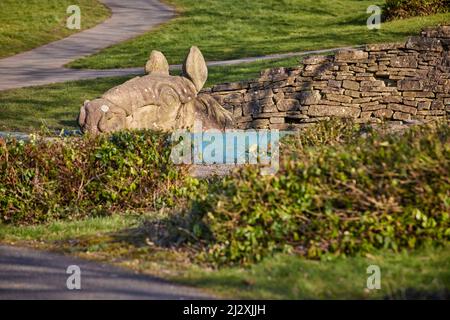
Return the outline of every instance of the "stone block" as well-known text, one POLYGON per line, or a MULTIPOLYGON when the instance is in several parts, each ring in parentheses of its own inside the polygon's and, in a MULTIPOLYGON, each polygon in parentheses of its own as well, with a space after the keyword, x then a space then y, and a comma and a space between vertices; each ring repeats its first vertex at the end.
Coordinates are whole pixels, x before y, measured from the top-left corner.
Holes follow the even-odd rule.
POLYGON ((366 51, 381 51, 396 50, 396 49, 404 47, 406 45, 403 43, 384 43, 380 44, 372 44, 366 45, 366 51))
POLYGON ((361 113, 361 108, 345 107, 336 106, 320 105, 312 105, 309 107, 308 114, 309 116, 320 117, 328 117, 351 118, 358 118, 361 113))
POLYGON ((418 108, 419 112, 421 110, 429 110, 431 107, 431 101, 420 101, 422 102, 418 102, 418 108))
POLYGON ((414 116, 417 112, 417 110, 416 108, 404 105, 396 104, 389 104, 388 107, 388 109, 390 109, 394 111, 399 111, 403 113, 413 114, 414 116))
POLYGON ((349 90, 345 90, 345 95, 348 96, 355 98, 359 98, 361 94, 359 91, 349 90))
POLYGON ((335 94, 326 94, 326 98, 331 101, 334 101, 344 103, 350 103, 352 102, 352 98, 347 96, 335 94))
POLYGON ((406 44, 406 48, 409 49, 420 51, 434 51, 441 52, 443 51, 443 47, 441 41, 438 39, 414 36, 409 38, 406 44))
POLYGON ((367 52, 360 50, 341 50, 335 53, 335 61, 338 62, 355 62, 355 60, 361 60, 368 59, 368 52, 367 52))
POLYGON ((233 108, 233 117, 239 117, 243 116, 243 111, 241 106, 236 106, 234 107, 233 108))
POLYGON ((408 91, 418 91, 423 90, 424 86, 424 85, 423 81, 419 80, 414 80, 404 79, 406 80, 402 80, 398 81, 398 86, 399 90, 408 91))
POLYGON ((360 86, 359 82, 348 80, 344 80, 342 86, 343 88, 351 90, 355 90, 355 91, 359 90, 360 86))
POLYGON ((299 109, 300 104, 298 100, 292 99, 284 99, 282 100, 281 100, 276 104, 279 111, 294 111, 299 109))
POLYGON ((232 83, 225 83, 216 85, 212 87, 212 91, 214 92, 225 91, 230 91, 247 89, 248 87, 248 82, 234 82, 232 83))
POLYGON ((396 56, 391 58, 391 66, 395 68, 417 68, 418 66, 418 61, 416 57, 412 56, 396 56))
POLYGON ((329 61, 329 58, 325 56, 311 56, 304 58, 302 62, 305 65, 314 65, 321 64, 325 63, 329 61))
POLYGON ((274 117, 270 118, 270 123, 273 124, 281 124, 285 122, 285 118, 281 117, 274 117))
POLYGON ((441 100, 434 100, 431 104, 431 110, 444 110, 445 108, 444 102, 441 100))
POLYGON ((381 109, 374 111, 374 113, 373 113, 375 117, 383 119, 389 119, 393 116, 394 112, 392 110, 386 109, 381 109))
POLYGON ((270 123, 269 119, 256 119, 252 121, 252 127, 257 128, 266 128, 268 127, 270 123))
POLYGON ((303 91, 299 93, 299 100, 301 105, 308 105, 317 104, 321 99, 321 95, 319 91, 315 90, 311 91, 303 91))
POLYGON ((403 113, 398 111, 393 114, 393 119, 396 120, 402 120, 404 121, 411 120, 411 114, 407 113, 403 113))

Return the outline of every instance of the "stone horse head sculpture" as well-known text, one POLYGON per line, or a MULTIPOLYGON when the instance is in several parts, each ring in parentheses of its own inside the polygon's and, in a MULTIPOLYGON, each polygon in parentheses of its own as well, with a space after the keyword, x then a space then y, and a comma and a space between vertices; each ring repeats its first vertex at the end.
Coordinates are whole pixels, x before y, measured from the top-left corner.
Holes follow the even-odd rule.
POLYGON ((208 95, 200 92, 207 79, 208 71, 203 55, 197 47, 191 47, 183 66, 182 76, 169 76, 169 65, 163 54, 153 50, 145 68, 147 75, 140 77, 136 77, 124 83, 109 90, 99 98, 91 101, 86 101, 80 110, 78 121, 82 131, 94 134, 129 129, 149 129, 167 131, 191 128, 196 120, 202 121, 203 127, 207 129, 213 128, 222 130, 232 124, 232 114, 223 108, 215 99, 208 95))

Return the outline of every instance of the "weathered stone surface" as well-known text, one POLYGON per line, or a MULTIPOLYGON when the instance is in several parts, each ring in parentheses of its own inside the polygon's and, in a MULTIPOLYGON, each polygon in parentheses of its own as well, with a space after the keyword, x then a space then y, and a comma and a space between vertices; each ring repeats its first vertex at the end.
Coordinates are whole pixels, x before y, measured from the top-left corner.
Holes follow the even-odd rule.
POLYGON ((302 63, 306 65, 314 65, 321 64, 325 63, 329 61, 329 58, 325 56, 310 56, 303 59, 302 63))
POLYGON ((241 117, 237 117, 233 120, 237 123, 244 123, 253 121, 253 117, 251 116, 239 116, 241 117))
POLYGON ((183 69, 187 77, 171 76, 165 73, 165 59, 160 52, 153 51, 146 69, 151 73, 142 77, 136 77, 120 85, 109 90, 99 98, 92 101, 86 101, 80 110, 78 121, 83 132, 89 132, 93 134, 129 129, 150 129, 167 131, 184 128, 191 128, 196 120, 202 121, 205 128, 214 128, 223 129, 232 123, 232 113, 225 109, 210 95, 206 93, 198 94, 206 80, 207 74, 206 64, 200 51, 196 47, 192 47, 186 59, 183 69))
POLYGON ((411 114, 407 113, 399 112, 395 112, 393 116, 393 119, 398 120, 411 120, 411 114))
POLYGON ((235 103, 237 104, 241 102, 243 97, 243 94, 238 92, 234 93, 232 93, 223 97, 223 102, 226 103, 234 104, 235 103))
POLYGON ((432 102, 431 106, 431 110, 444 110, 445 108, 444 102, 441 100, 436 100, 432 102))
POLYGON ((360 89, 360 85, 359 82, 348 80, 344 80, 343 83, 343 88, 352 90, 356 90, 355 91, 360 89))
POLYGON ((275 103, 277 103, 281 100, 284 99, 284 95, 283 91, 281 91, 277 92, 275 95, 274 93, 273 99, 275 103))
POLYGON ((281 117, 274 117, 270 118, 270 123, 273 124, 280 124, 285 122, 285 118, 281 117))
POLYGON ((273 103, 264 104, 262 107, 262 112, 265 113, 269 113, 276 112, 278 111, 276 105, 272 102, 273 103))
POLYGON ((375 51, 382 51, 395 50, 404 46, 404 43, 384 43, 380 44, 372 44, 366 45, 366 51, 372 52, 375 51))
POLYGON ((312 105, 309 107, 308 114, 310 116, 314 116, 318 117, 331 116, 342 118, 357 118, 361 112, 361 108, 345 107, 334 106, 322 105, 312 105))
POLYGON ((188 55, 187 55, 185 63, 183 65, 183 74, 193 82, 197 90, 200 91, 205 83, 207 79, 208 75, 208 70, 203 56, 201 52, 196 46, 191 47, 188 55))
POLYGON ((384 103, 394 103, 401 104, 403 102, 403 98, 400 96, 387 96, 382 99, 383 104, 384 103))
POLYGON ((417 113, 417 109, 413 107, 405 106, 407 105, 393 104, 389 104, 388 107, 388 109, 390 109, 394 111, 400 111, 404 113, 407 113, 415 115, 417 113))
POLYGON ((154 50, 153 50, 150 55, 149 59, 146 64, 145 68, 145 72, 149 74, 152 73, 156 74, 169 75, 169 65, 166 58, 165 57, 161 52, 154 50))
POLYGON ((326 94, 326 98, 331 101, 335 101, 345 103, 351 103, 352 101, 352 99, 353 98, 342 95, 334 94, 326 94))
POLYGON ((397 68, 417 68, 418 64, 418 62, 416 58, 412 56, 396 56, 391 58, 391 66, 397 68))
POLYGON ((307 105, 316 104, 321 100, 321 96, 319 91, 318 90, 315 90, 311 91, 304 91, 300 92, 299 96, 299 100, 301 105, 307 105))
POLYGON ((277 107, 279 111, 294 111, 299 109, 300 104, 298 100, 290 99, 282 99, 284 100, 280 100, 277 104, 277 107))
POLYGON ((252 101, 251 102, 247 102, 243 104, 242 105, 243 112, 244 116, 251 115, 255 113, 260 113, 260 106, 258 102, 252 101))
POLYGON ((387 106, 380 104, 378 103, 380 102, 373 102, 369 103, 365 103, 361 104, 362 111, 373 111, 385 108, 387 106))
POLYGON ((237 106, 233 108, 233 117, 235 118, 243 116, 243 111, 241 106, 237 106))
POLYGON ((424 84, 423 81, 417 80, 412 80, 404 79, 406 80, 402 80, 398 81, 398 86, 399 90, 405 90, 410 91, 421 90, 424 88, 424 84))
POLYGON ((329 80, 328 82, 328 86, 334 88, 341 88, 342 86, 342 81, 333 80, 329 80))
POLYGON ((409 38, 406 44, 406 48, 408 49, 412 49, 422 51, 436 51, 440 52, 443 51, 443 47, 441 41, 437 39, 431 38, 413 36, 409 38))
POLYGON ((253 120, 252 124, 254 128, 266 128, 268 127, 270 123, 269 119, 257 119, 253 120))
POLYGON ((373 112, 373 113, 375 117, 383 119, 390 119, 394 113, 392 110, 386 109, 380 109, 373 112))
POLYGON ((434 98, 435 96, 436 95, 432 92, 420 91, 407 91, 409 92, 404 92, 403 95, 404 97, 417 98, 434 98))
POLYGON ((366 112, 361 112, 360 119, 365 120, 369 120, 371 117, 373 113, 372 111, 364 111, 366 112))
POLYGON ((363 91, 365 90, 362 88, 382 87, 386 86, 385 85, 384 81, 378 80, 373 80, 369 81, 361 81, 360 84, 363 91))
POLYGON ((335 61, 340 62, 352 62, 356 60, 361 60, 368 59, 368 53, 364 51, 360 50, 341 50, 336 53, 335 57, 335 61))
POLYGON ((403 104, 407 106, 416 107, 418 106, 418 102, 415 100, 406 100, 406 98, 403 102, 403 104))
POLYGON ((418 110, 429 110, 431 107, 431 101, 423 101, 418 103, 418 110))
POLYGON ((446 114, 445 110, 428 110, 424 111, 418 111, 417 113, 418 115, 433 116, 442 116, 446 114))
MULTIPOLYGON (((305 119, 309 118, 305 113, 304 115, 304 111, 300 112, 287 112, 285 118, 289 120, 290 119, 305 119)), ((306 112, 307 114, 307 109, 306 112)))
POLYGON ((248 83, 244 82, 236 82, 232 83, 229 83, 219 84, 212 87, 212 91, 214 92, 221 91, 230 91, 246 89, 248 88, 248 83))
POLYGON ((287 79, 288 74, 287 69, 283 67, 279 67, 277 68, 273 68, 262 70, 260 74, 261 78, 273 78, 274 76, 285 75, 287 79))
POLYGON ((435 38, 445 38, 449 39, 450 37, 450 26, 437 26, 439 27, 425 29, 422 33, 423 38, 424 37, 435 38))
POLYGON ((351 90, 345 90, 344 94, 347 96, 349 96, 354 98, 358 98, 362 95, 361 94, 359 91, 351 90))

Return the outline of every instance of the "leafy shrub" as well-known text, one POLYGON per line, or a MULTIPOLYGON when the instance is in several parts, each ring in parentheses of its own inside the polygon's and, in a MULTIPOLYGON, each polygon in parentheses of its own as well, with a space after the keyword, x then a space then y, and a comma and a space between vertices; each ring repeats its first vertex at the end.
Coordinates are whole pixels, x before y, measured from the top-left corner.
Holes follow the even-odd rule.
POLYGON ((26 144, 22 141, 0 141, 0 222, 11 223, 30 223, 43 222, 54 219, 65 218, 73 219, 86 216, 104 215, 129 209, 150 209, 174 205, 176 196, 185 189, 181 187, 187 168, 176 166, 170 161, 170 148, 166 134, 146 131, 116 133, 108 136, 61 139, 49 142, 39 138, 26 144))
POLYGON ((450 0, 387 0, 384 6, 384 16, 386 20, 400 19, 417 16, 422 16, 440 13, 448 12, 450 9, 450 0))
POLYGON ((212 236, 205 257, 217 263, 250 263, 276 251, 288 251, 312 258, 320 257, 328 254, 347 255, 370 252, 382 248, 397 250, 417 247, 424 244, 440 244, 450 240, 450 128, 444 124, 436 128, 420 128, 412 129, 402 135, 389 134, 385 135, 370 131, 362 135, 358 127, 335 123, 323 125, 284 142, 281 153, 283 157, 280 170, 275 176, 261 176, 256 167, 246 167, 210 187, 210 193, 201 197, 195 206, 212 236))

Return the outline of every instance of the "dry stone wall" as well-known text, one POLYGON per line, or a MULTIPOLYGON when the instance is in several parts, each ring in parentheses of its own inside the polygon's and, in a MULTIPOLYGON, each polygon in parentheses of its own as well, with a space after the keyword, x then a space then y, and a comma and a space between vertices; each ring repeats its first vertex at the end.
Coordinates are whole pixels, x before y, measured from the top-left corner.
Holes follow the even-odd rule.
POLYGON ((286 130, 301 128, 322 120, 327 120, 334 117, 343 118, 352 118, 359 123, 373 123, 410 124, 450 118, 450 26, 444 26, 423 31, 420 36, 411 37, 404 43, 382 44, 367 45, 363 50, 338 51, 334 56, 313 56, 305 58, 302 66, 291 68, 275 68, 262 71, 258 80, 220 84, 206 90, 223 106, 232 112, 236 128, 268 128, 286 130))

